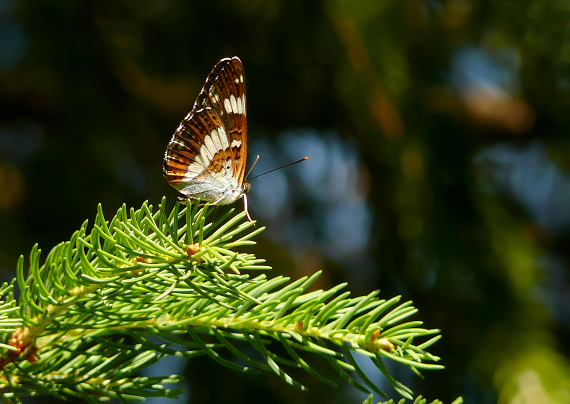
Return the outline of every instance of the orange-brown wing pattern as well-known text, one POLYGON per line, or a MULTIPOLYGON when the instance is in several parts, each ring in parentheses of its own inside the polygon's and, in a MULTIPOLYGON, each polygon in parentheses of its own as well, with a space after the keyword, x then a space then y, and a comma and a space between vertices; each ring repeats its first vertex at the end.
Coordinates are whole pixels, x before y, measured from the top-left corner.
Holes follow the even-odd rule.
POLYGON ((208 106, 218 113, 224 125, 232 151, 233 160, 236 168, 234 176, 241 185, 245 174, 247 154, 247 130, 246 107, 246 91, 243 65, 238 57, 222 59, 218 62, 208 77, 205 84, 196 101, 193 109, 198 110, 208 106))
POLYGON ((191 111, 180 124, 168 145, 164 158, 163 173, 171 185, 188 197, 214 203, 225 204, 233 202, 249 190, 249 186, 243 181, 247 156, 247 133, 245 84, 242 64, 238 57, 221 59, 216 65, 208 77, 191 111))
POLYGON ((164 161, 163 169, 169 183, 178 190, 184 188, 186 183, 210 176, 219 177, 233 175, 232 168, 227 166, 226 161, 231 161, 231 156, 228 149, 229 145, 223 125, 218 115, 210 107, 191 113, 183 120, 169 144, 164 161))

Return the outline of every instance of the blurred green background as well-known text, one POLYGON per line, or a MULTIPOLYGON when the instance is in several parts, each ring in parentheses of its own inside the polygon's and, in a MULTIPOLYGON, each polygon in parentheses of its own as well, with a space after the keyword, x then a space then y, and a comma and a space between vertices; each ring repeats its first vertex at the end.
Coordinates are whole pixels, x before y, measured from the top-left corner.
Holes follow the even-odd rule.
MULTIPOLYGON (((165 194, 173 205, 176 193, 162 177, 161 164, 166 143, 194 101, 212 67, 221 57, 239 56, 244 64, 248 91, 249 161, 261 154, 253 175, 307 155, 309 161, 252 181, 250 214, 267 228, 254 250, 279 272, 296 278, 323 269, 319 287, 327 288, 346 280, 354 296, 380 288, 384 299, 399 294, 415 303, 426 328, 441 328, 443 338, 431 351, 442 357, 443 371, 426 372, 423 380, 399 365, 390 369, 419 395, 448 402, 460 395, 469 403, 570 403, 570 157, 570 0, 472 0, 300 1, 242 0, 238 1, 124 0, 95 1, 0 0, 0 271, 6 281, 14 276, 17 259, 37 242, 45 253, 67 238, 87 219, 93 220, 99 202, 109 218, 123 202, 136 209, 147 199, 156 205, 165 194)), ((295 374, 310 390, 302 394, 271 374, 246 377, 202 358, 187 362, 169 362, 148 372, 185 374, 188 388, 179 402, 339 403, 363 401, 364 396, 342 382, 335 390, 302 373, 295 374)), ((369 375, 396 397, 373 369, 369 375)))

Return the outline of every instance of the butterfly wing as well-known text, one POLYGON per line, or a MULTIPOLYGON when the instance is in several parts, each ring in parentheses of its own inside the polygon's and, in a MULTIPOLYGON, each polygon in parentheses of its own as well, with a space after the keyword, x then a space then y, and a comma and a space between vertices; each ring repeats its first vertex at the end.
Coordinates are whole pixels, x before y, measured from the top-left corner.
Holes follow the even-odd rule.
POLYGON ((192 110, 176 130, 166 150, 163 166, 163 172, 169 183, 185 195, 191 198, 213 203, 228 204, 233 202, 250 188, 243 182, 247 153, 247 131, 245 105, 245 85, 241 61, 235 57, 230 59, 222 59, 211 72, 192 110))
POLYGON ((169 144, 164 160, 163 171, 169 183, 183 194, 194 199, 200 199, 206 202, 222 202, 229 196, 233 195, 233 191, 239 192, 239 185, 233 177, 233 165, 225 129, 218 115, 211 108, 194 111, 183 120, 169 144))
POLYGON ((227 133, 235 169, 234 176, 237 182, 242 185, 246 169, 247 148, 246 90, 244 70, 241 61, 238 57, 220 59, 209 75, 204 86, 197 99, 193 109, 199 109, 207 107, 212 108, 219 115, 227 133))

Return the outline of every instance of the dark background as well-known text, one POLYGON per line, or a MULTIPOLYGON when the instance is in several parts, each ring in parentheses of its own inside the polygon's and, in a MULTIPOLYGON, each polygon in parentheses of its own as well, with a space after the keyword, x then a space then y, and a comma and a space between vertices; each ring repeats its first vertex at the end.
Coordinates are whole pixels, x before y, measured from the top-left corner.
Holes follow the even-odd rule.
MULTIPOLYGON (((347 280, 354 296, 381 289, 381 298, 400 294, 413 301, 426 328, 441 328, 443 339, 431 349, 447 369, 425 373, 424 381, 398 365, 392 370, 419 395, 448 402, 460 395, 469 403, 542 403, 570 401, 570 275, 570 158, 570 1, 560 0, 528 1, 495 0, 277 1, 263 0, 219 1, 143 0, 83 1, 0 0, 0 269, 5 280, 13 278, 18 255, 27 254, 35 242, 46 252, 69 237, 86 219, 93 220, 98 202, 110 218, 122 203, 137 209, 145 199, 156 205, 165 194, 172 205, 176 194, 161 176, 162 155, 170 136, 192 105, 209 71, 220 58, 238 55, 244 63, 248 89, 249 161, 261 154, 255 174, 307 155, 309 161, 252 181, 250 214, 267 228, 254 252, 274 267, 274 271, 295 278, 323 269, 319 287, 327 288, 347 280)), ((310 390, 302 394, 271 374, 252 377, 230 371, 205 358, 152 370, 159 373, 185 373, 188 386, 183 402, 361 402, 364 397, 342 382, 335 390, 302 373, 294 373, 310 390)), ((397 398, 373 370, 370 375, 397 398)), ((326 369, 317 359, 312 366, 326 369)))

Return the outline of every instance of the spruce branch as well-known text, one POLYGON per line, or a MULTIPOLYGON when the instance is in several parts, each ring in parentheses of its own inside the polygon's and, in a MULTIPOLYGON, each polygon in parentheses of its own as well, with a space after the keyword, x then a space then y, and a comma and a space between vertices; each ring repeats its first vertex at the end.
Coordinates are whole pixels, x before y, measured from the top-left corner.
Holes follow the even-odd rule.
POLYGON ((388 397, 367 376, 354 358, 354 352, 368 356, 398 393, 411 400, 412 392, 389 373, 383 360, 400 362, 419 374, 419 370, 440 369, 439 358, 429 353, 428 348, 439 339, 438 331, 421 328, 422 322, 407 320, 418 311, 408 302, 400 303, 400 297, 380 299, 377 291, 352 299, 341 284, 328 290, 309 290, 321 272, 292 281, 282 276, 269 278, 263 273, 251 277, 254 272, 269 270, 262 259, 235 249, 253 244, 252 238, 263 230, 245 219, 245 212, 232 216, 233 210, 215 219, 208 205, 178 204, 168 213, 164 199, 156 210, 145 202, 139 210, 121 207, 111 220, 106 220, 100 205, 91 232, 86 221, 69 241, 57 245, 40 265, 41 250, 34 245, 26 267, 23 256, 18 260, 16 281, 21 291, 18 303, 13 296, 13 284, 0 287, 1 370, 0 384, 4 401, 16 401, 25 396, 50 395, 57 398, 78 397, 94 402, 115 398, 126 401, 152 396, 176 397, 181 389, 164 389, 163 384, 178 382, 179 377, 138 377, 137 372, 168 355, 187 357, 206 355, 224 366, 244 372, 273 372, 292 386, 305 390, 288 372, 292 369, 302 369, 332 387, 336 384, 310 366, 310 357, 324 357, 336 372, 358 389, 388 397), (255 356, 250 355, 247 346, 254 348, 255 356))

